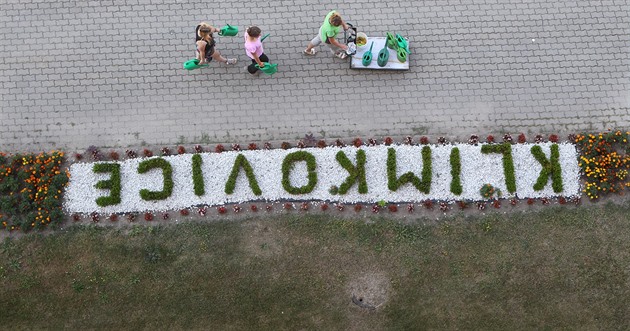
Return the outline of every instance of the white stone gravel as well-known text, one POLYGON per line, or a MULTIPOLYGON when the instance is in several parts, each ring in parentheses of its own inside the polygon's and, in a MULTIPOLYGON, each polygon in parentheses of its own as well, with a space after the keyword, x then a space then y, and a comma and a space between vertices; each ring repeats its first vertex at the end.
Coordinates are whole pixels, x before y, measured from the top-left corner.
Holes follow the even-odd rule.
MULTIPOLYGON (((373 203, 383 200, 387 202, 418 202, 429 199, 453 202, 457 200, 483 200, 479 192, 480 187, 487 182, 504 192, 504 198, 510 197, 506 188, 501 154, 481 154, 481 145, 456 144, 452 145, 431 145, 433 174, 430 194, 421 193, 409 183, 394 193, 387 188, 387 170, 386 165, 388 148, 394 148, 397 154, 398 176, 411 170, 421 178, 422 165, 421 146, 402 145, 361 147, 367 153, 366 171, 368 194, 359 194, 357 183, 344 196, 329 194, 330 186, 340 186, 348 176, 348 172, 336 162, 335 155, 341 149, 355 165, 356 147, 304 148, 283 149, 214 153, 202 153, 205 194, 200 197, 194 194, 192 176, 192 154, 162 157, 173 166, 173 193, 168 199, 159 201, 143 201, 138 193, 142 188, 158 191, 162 189, 162 178, 161 169, 154 169, 145 174, 137 174, 138 164, 147 158, 132 159, 121 161, 121 204, 102 208, 96 205, 95 198, 108 195, 109 191, 94 188, 96 182, 110 178, 108 174, 94 174, 93 163, 76 163, 70 166, 70 182, 65 195, 64 207, 68 212, 85 213, 95 212, 106 213, 175 210, 200 205, 217 205, 265 200, 322 200, 347 203, 373 203), (303 150, 313 154, 317 161, 318 182, 312 193, 301 195, 291 195, 282 188, 282 162, 286 155, 299 150, 303 150), (243 154, 251 164, 263 194, 259 196, 253 195, 243 170, 238 177, 234 194, 225 194, 225 185, 236 157, 239 153, 243 154), (461 181, 464 192, 458 196, 450 192, 450 152, 455 147, 459 148, 462 166, 461 181)), ((577 152, 574 145, 567 143, 559 143, 564 191, 556 195, 551 188, 551 177, 543 190, 534 192, 533 187, 542 167, 531 153, 531 146, 539 145, 549 159, 551 143, 535 144, 516 144, 512 146, 518 198, 533 198, 563 196, 570 197, 581 194, 577 152)), ((298 162, 291 174, 291 181, 295 188, 307 184, 306 162, 298 162)))

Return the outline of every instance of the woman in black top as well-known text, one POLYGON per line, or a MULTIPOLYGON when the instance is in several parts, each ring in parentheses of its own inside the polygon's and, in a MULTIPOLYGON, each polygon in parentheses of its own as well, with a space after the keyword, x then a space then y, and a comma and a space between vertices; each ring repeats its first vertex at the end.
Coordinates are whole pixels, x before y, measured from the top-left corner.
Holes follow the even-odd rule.
POLYGON ((238 61, 235 58, 227 59, 222 56, 219 51, 215 50, 216 43, 212 35, 214 31, 219 33, 219 29, 203 22, 196 26, 196 46, 197 58, 199 61, 199 65, 208 63, 213 59, 220 62, 233 65, 238 61))

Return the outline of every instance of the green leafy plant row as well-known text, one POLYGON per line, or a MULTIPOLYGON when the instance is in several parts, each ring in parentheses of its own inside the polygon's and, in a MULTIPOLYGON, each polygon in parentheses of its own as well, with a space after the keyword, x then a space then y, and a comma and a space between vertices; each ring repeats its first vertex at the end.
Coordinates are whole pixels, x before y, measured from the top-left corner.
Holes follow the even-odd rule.
POLYGON ((542 190, 548 182, 550 174, 552 179, 552 188, 555 193, 559 193, 563 191, 563 186, 561 166, 559 160, 559 148, 557 144, 552 144, 550 149, 551 151, 551 156, 549 161, 539 145, 531 147, 531 151, 536 160, 542 165, 542 169, 538 178, 534 186, 534 190, 542 190))
POLYGON ((109 195, 98 197, 96 200, 97 206, 104 207, 111 205, 118 205, 121 201, 121 185, 120 164, 116 163, 98 163, 93 165, 93 172, 98 173, 110 173, 110 179, 98 181, 94 186, 99 189, 109 190, 109 195))
POLYGON ((413 172, 408 172, 397 178, 397 166, 396 151, 393 147, 388 149, 387 169, 388 179, 388 188, 392 191, 397 191, 403 184, 410 183, 420 191, 426 194, 430 193, 432 173, 431 152, 430 147, 424 146, 421 150, 423 167, 421 173, 422 179, 418 178, 413 172))
POLYGON ((451 150, 450 160, 452 181, 451 180, 450 191, 456 195, 462 195, 463 189, 461 183, 461 165, 460 154, 459 149, 456 147, 451 150))
POLYGON ((262 194, 262 192, 256 179, 254 173, 252 166, 243 154, 239 154, 236 158, 230 175, 225 185, 225 194, 233 194, 236 184, 236 180, 241 168, 244 169, 250 187, 254 193, 254 194, 258 196, 262 194))
POLYGON ((288 192, 292 194, 307 194, 313 191, 317 183, 316 160, 312 154, 305 151, 299 151, 288 154, 283 161, 282 166, 282 187, 288 192), (290 181, 290 174, 296 162, 306 162, 308 175, 307 174, 308 183, 301 187, 294 187, 290 181))
POLYGON ((338 194, 346 194, 351 187, 358 181, 358 191, 360 194, 364 194, 368 193, 368 188, 366 180, 365 166, 366 160, 366 155, 364 150, 358 150, 356 154, 357 164, 355 167, 344 152, 340 151, 336 154, 336 159, 343 168, 349 172, 349 176, 339 187, 338 194))
POLYGON ((515 173, 512 155, 512 148, 511 144, 506 142, 506 143, 494 145, 483 145, 481 148, 482 153, 487 154, 493 153, 502 154, 503 168, 504 170, 505 182, 508 192, 512 193, 516 192, 516 184, 515 173))
POLYGON ((163 178, 163 189, 160 191, 150 191, 146 189, 140 189, 140 195, 143 200, 162 200, 166 199, 171 196, 173 188, 172 171, 172 167, 169 162, 162 158, 153 158, 141 162, 139 165, 137 170, 140 175, 147 172, 150 170, 158 168, 162 170, 163 178))

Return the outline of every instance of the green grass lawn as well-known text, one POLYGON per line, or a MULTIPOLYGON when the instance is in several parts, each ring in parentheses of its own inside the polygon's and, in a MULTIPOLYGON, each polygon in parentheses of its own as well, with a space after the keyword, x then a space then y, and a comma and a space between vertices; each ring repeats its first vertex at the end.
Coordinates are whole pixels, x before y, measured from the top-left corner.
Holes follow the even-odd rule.
POLYGON ((304 215, 297 212, 280 217, 239 221, 211 221, 164 226, 131 225, 123 229, 97 226, 77 226, 45 236, 31 233, 18 240, 5 240, 0 246, 0 323, 3 329, 82 329, 327 330, 475 329, 480 330, 549 329, 618 329, 630 326, 630 206, 602 205, 592 207, 549 207, 538 213, 491 214, 472 218, 455 214, 439 221, 415 220, 402 222, 376 218, 369 220, 341 220, 327 215, 304 215))

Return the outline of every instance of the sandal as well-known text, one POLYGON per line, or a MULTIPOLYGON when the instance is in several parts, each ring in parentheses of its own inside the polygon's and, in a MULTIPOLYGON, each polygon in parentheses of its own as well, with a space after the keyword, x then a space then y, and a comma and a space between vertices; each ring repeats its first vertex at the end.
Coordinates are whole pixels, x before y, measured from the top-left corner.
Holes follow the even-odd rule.
POLYGON ((337 57, 340 59, 344 59, 348 56, 347 52, 346 54, 344 50, 343 52, 337 53, 336 56, 337 57))
POLYGON ((316 54, 316 50, 313 48, 309 51, 305 50, 307 49, 303 50, 303 54, 308 55, 310 55, 311 56, 316 54))
POLYGON ((230 58, 232 59, 227 59, 226 64, 233 65, 237 63, 237 59, 235 58, 230 58))

